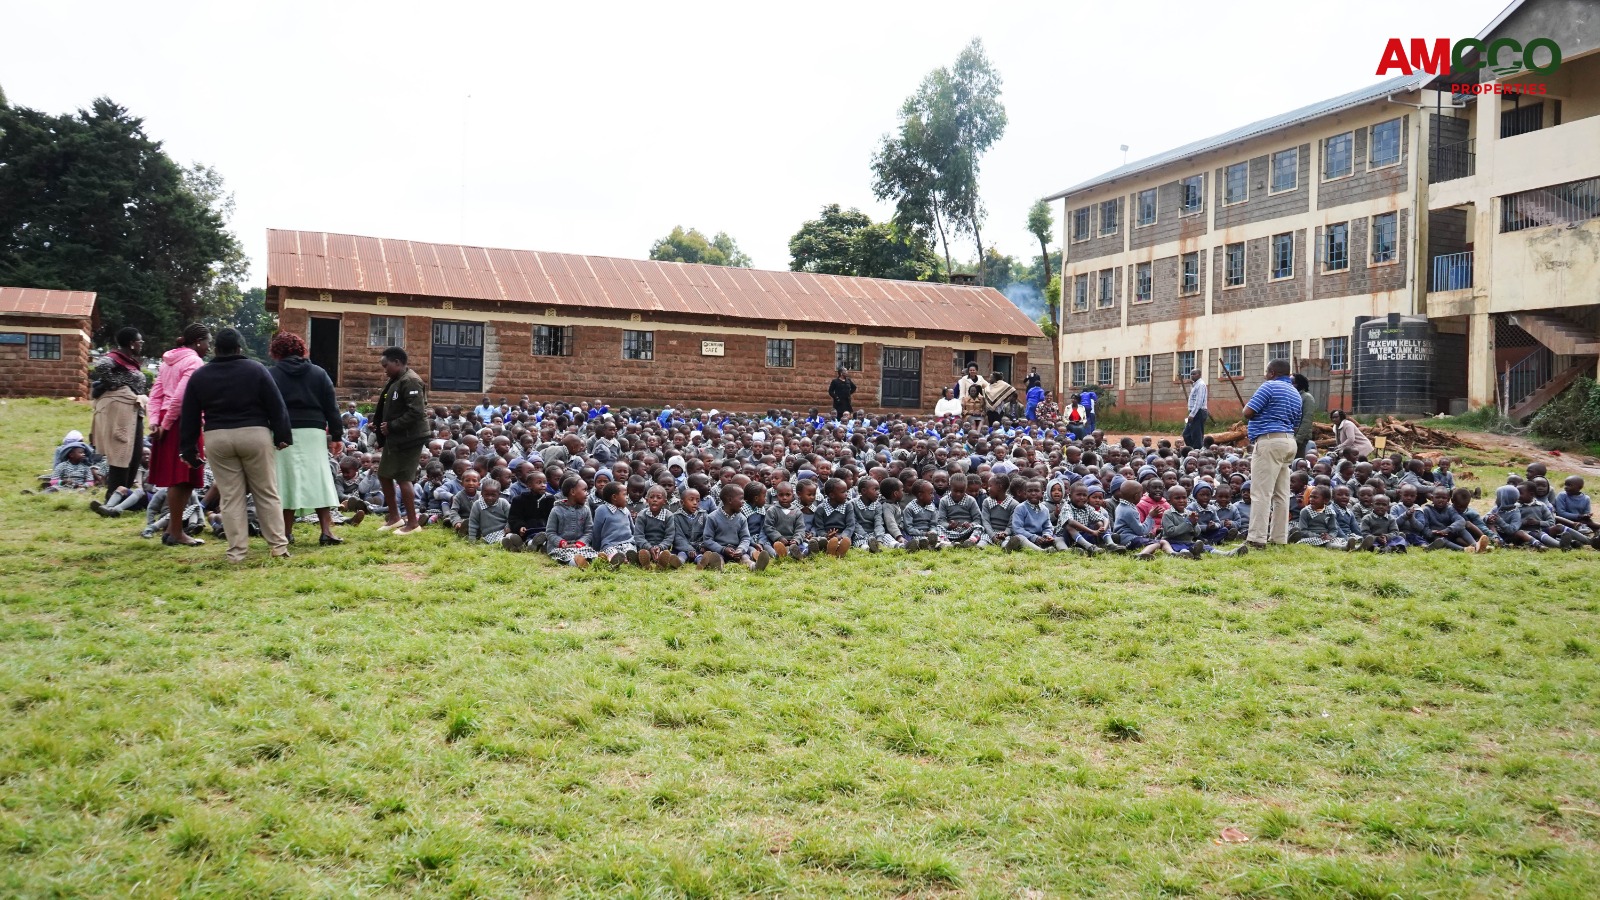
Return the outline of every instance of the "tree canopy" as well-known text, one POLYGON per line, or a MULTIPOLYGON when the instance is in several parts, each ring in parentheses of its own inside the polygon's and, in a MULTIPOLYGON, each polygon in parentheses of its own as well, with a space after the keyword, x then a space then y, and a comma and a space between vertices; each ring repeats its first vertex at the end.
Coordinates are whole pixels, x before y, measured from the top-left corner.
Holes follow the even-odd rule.
POLYGON ((842 210, 838 203, 823 206, 819 218, 805 222, 790 240, 791 270, 817 273, 910 280, 932 280, 940 275, 939 261, 932 248, 921 235, 889 223, 873 223, 869 216, 857 209, 842 210))
POLYGON ((129 325, 140 328, 154 345, 167 344, 189 321, 229 318, 237 304, 237 291, 222 286, 243 277, 246 262, 238 242, 226 227, 233 204, 215 171, 202 167, 183 170, 144 129, 143 121, 109 99, 100 98, 87 110, 57 116, 24 107, 0 107, 0 283, 31 287, 97 291, 103 331, 129 325))
POLYGON ((975 242, 978 260, 985 257, 980 231, 986 214, 978 188, 981 157, 1001 138, 1007 125, 1007 114, 1000 100, 1001 79, 988 60, 980 39, 974 39, 961 53, 952 67, 936 69, 925 77, 914 94, 902 104, 897 132, 884 135, 872 163, 874 196, 895 202, 895 224, 928 236, 936 234, 950 268, 949 240, 953 233, 970 235, 975 242))
POLYGON ((752 259, 739 249, 735 241, 725 232, 719 232, 710 239, 696 229, 685 229, 676 225, 669 234, 652 245, 649 255, 651 260, 739 267, 752 267, 752 259))

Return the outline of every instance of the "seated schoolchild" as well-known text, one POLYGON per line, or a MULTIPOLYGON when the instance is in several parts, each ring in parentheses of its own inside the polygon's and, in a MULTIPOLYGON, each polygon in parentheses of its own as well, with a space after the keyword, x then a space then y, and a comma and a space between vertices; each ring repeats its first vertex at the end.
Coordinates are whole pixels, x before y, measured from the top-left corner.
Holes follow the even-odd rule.
POLYGON ((549 514, 555 502, 554 496, 548 492, 544 473, 536 470, 529 473, 524 482, 525 489, 520 496, 511 501, 507 524, 507 533, 502 544, 507 550, 518 551, 525 549, 543 550, 549 514))
POLYGON ((469 470, 463 475, 462 490, 455 494, 449 507, 445 512, 445 524, 449 525, 458 535, 466 535, 471 513, 477 501, 481 483, 481 479, 476 471, 469 470))
POLYGON ((880 480, 880 493, 882 500, 883 529, 888 546, 901 549, 915 549, 908 546, 908 541, 905 535, 903 519, 904 515, 903 508, 906 502, 903 482, 897 477, 889 476, 880 480))
POLYGON ((939 504, 935 497, 935 487, 932 481, 922 479, 915 482, 913 499, 904 507, 902 515, 902 528, 908 550, 939 550, 949 544, 941 540, 938 532, 939 504))
POLYGON ((1475 553, 1487 549, 1488 538, 1473 540, 1468 533, 1466 520, 1455 510, 1451 503, 1450 491, 1442 486, 1435 486, 1431 492, 1429 501, 1420 512, 1426 536, 1433 538, 1427 546, 1428 550, 1462 550, 1475 553))
POLYGON ((1585 482, 1582 477, 1574 475, 1565 479, 1563 492, 1554 496, 1552 500, 1553 510, 1558 517, 1571 525, 1592 534, 1600 531, 1592 515, 1590 498, 1584 493, 1585 482))
POLYGON ((1466 488, 1457 488, 1451 492, 1450 499, 1452 507, 1463 519, 1468 536, 1480 552, 1488 552, 1496 547, 1504 547, 1504 542, 1495 531, 1485 520, 1482 514, 1471 508, 1472 492, 1466 488))
POLYGON ((1171 547, 1166 541, 1150 536, 1139 514, 1138 507, 1141 496, 1146 493, 1145 487, 1135 480, 1127 480, 1119 490, 1119 503, 1113 515, 1113 535, 1116 542, 1126 550, 1137 550, 1139 558, 1152 558, 1157 551, 1171 552, 1171 547))
MULTIPOLYGON (((1071 486, 1057 522, 1056 535, 1063 544, 1092 556, 1106 550, 1119 550, 1125 548, 1111 540, 1109 515, 1102 505, 1097 506, 1091 499, 1091 492, 1083 480, 1071 486)), ((1098 496, 1103 502, 1104 496, 1103 490, 1098 496)))
POLYGON ((978 520, 983 534, 978 546, 1004 546, 1011 536, 1011 519, 1017 505, 1016 500, 1010 496, 1010 476, 1005 474, 991 475, 987 490, 981 504, 982 513, 978 520))
POLYGON ((723 560, 742 564, 754 571, 765 570, 770 560, 759 547, 753 545, 748 523, 742 513, 745 495, 744 489, 736 483, 723 484, 720 493, 720 506, 707 515, 704 533, 704 549, 719 556, 723 560))
POLYGON ((674 514, 667 509, 667 490, 659 484, 648 487, 645 497, 645 509, 635 516, 633 530, 639 565, 645 568, 675 569, 682 565, 682 560, 672 551, 675 533, 674 514))
MULTIPOLYGON (((978 523, 983 511, 975 498, 968 494, 969 480, 965 474, 957 473, 949 477, 949 491, 938 503, 937 531, 940 547, 961 546, 976 546, 982 538, 982 530, 978 523)), ((939 479, 934 479, 936 487, 939 479)))
POLYGON ((1361 520, 1361 538, 1360 549, 1368 551, 1405 553, 1407 548, 1406 538, 1400 528, 1400 524, 1391 514, 1391 503, 1386 493, 1377 493, 1373 498, 1372 509, 1361 520))
POLYGON ((1023 489, 1024 501, 1014 509, 1010 525, 1011 536, 1003 548, 1007 550, 1036 550, 1043 551, 1066 550, 1068 545, 1055 534, 1055 526, 1044 503, 1043 481, 1028 478, 1024 483, 1023 489))
POLYGON ((472 507, 468 519, 467 537, 470 541, 497 544, 503 540, 511 504, 502 496, 499 482, 492 478, 482 483, 479 497, 472 507))
POLYGON ((581 477, 568 474, 561 483, 561 499, 554 503, 548 516, 545 547, 546 551, 556 562, 585 569, 598 553, 588 544, 593 528, 593 518, 588 505, 588 487, 581 477))
POLYGON ((1589 546, 1590 541, 1575 529, 1561 525, 1556 520, 1551 506, 1539 501, 1534 488, 1540 479, 1536 478, 1521 484, 1518 488, 1523 530, 1533 536, 1546 546, 1566 550, 1589 546))
POLYGON ((848 486, 845 480, 835 477, 830 479, 823 485, 822 496, 817 503, 813 520, 814 539, 810 549, 812 553, 824 552, 842 559, 852 546, 851 533, 855 527, 852 505, 848 498, 848 486))
POLYGON ((693 564, 702 570, 721 569, 723 557, 718 553, 708 552, 705 547, 707 514, 700 507, 700 492, 697 488, 689 487, 683 490, 680 499, 681 507, 674 515, 674 551, 682 564, 693 564))
POLYGON ((773 492, 774 500, 763 510, 763 534, 777 559, 802 558, 807 554, 809 547, 805 538, 805 529, 794 486, 787 482, 781 482, 773 492))
POLYGON ((1540 552, 1546 548, 1541 535, 1536 536, 1536 529, 1532 531, 1524 529, 1519 488, 1508 484, 1496 489, 1494 506, 1485 518, 1486 522, 1508 547, 1529 547, 1540 552))
POLYGON ((1433 540, 1427 535, 1422 518, 1419 492, 1414 485, 1407 483, 1399 486, 1399 500, 1393 504, 1391 514, 1395 519, 1400 532, 1404 537, 1408 546, 1427 547, 1433 540))
POLYGON ((1168 508, 1162 515, 1162 538, 1170 555, 1182 555, 1198 558, 1207 553, 1234 556, 1243 556, 1249 551, 1247 545, 1241 545, 1232 551, 1223 552, 1206 545, 1199 535, 1199 512, 1188 508, 1189 498, 1187 490, 1180 485, 1174 485, 1168 489, 1166 497, 1168 508))
POLYGON ((758 481, 753 481, 744 487, 744 506, 742 511, 749 529, 753 549, 759 549, 770 561, 775 557, 775 549, 768 541, 765 535, 765 512, 767 505, 768 491, 765 485, 758 481))
POLYGON ((1330 508, 1334 514, 1337 525, 1346 541, 1348 550, 1354 550, 1359 546, 1360 530, 1359 520, 1361 515, 1352 501, 1351 489, 1347 484, 1341 484, 1333 489, 1330 508))
POLYGON ((600 557, 610 563, 615 570, 625 563, 639 564, 639 557, 634 540, 633 519, 627 508, 626 485, 611 479, 600 491, 601 502, 594 510, 588 546, 597 550, 600 557))
POLYGON ((1297 521, 1298 543, 1338 550, 1346 550, 1350 547, 1348 536, 1340 526, 1335 512, 1331 507, 1332 493, 1325 485, 1313 487, 1309 503, 1301 509, 1297 521))
POLYGON ((1448 457, 1441 457, 1431 474, 1433 484, 1438 487, 1443 487, 1450 491, 1455 490, 1455 482, 1452 470, 1452 460, 1448 457))
POLYGON ((875 554, 889 544, 884 526, 883 501, 880 495, 880 483, 876 478, 866 477, 857 482, 858 495, 850 501, 851 525, 849 536, 853 546, 866 549, 875 554))
POLYGON ((53 467, 49 486, 43 489, 40 493, 52 493, 60 491, 83 491, 95 484, 95 473, 89 458, 89 451, 86 445, 79 442, 67 445, 60 461, 53 467))

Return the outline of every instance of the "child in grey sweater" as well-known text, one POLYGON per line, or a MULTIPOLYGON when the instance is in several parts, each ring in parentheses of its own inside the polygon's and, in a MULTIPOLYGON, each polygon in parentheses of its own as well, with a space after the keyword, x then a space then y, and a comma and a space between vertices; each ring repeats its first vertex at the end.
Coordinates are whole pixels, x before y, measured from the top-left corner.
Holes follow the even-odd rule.
POLYGON ((915 498, 902 509, 901 525, 907 548, 938 550, 950 544, 941 539, 938 531, 939 505, 934 498, 934 486, 931 481, 921 480, 915 484, 915 498))
POLYGON ((503 539, 510 508, 510 502, 500 495, 500 484, 492 478, 483 483, 480 492, 481 496, 474 502, 468 515, 467 534, 469 540, 498 545, 503 539))
POLYGON ((783 481, 775 489, 775 500, 767 505, 763 512, 763 525, 764 535, 777 558, 782 559, 790 557, 803 558, 808 555, 809 548, 805 538, 802 511, 795 501, 795 490, 792 484, 783 481))
POLYGON ((653 485, 646 492, 644 509, 635 516, 633 525, 634 543, 638 552, 640 567, 678 568, 682 562, 672 551, 674 532, 673 514, 666 509, 667 501, 665 489, 659 485, 653 485))
POLYGON ((587 504, 588 492, 586 483, 578 475, 568 475, 562 482, 561 491, 562 499, 553 505, 547 523, 547 538, 546 549, 555 561, 585 569, 597 553, 588 543, 592 530, 592 517, 587 504))

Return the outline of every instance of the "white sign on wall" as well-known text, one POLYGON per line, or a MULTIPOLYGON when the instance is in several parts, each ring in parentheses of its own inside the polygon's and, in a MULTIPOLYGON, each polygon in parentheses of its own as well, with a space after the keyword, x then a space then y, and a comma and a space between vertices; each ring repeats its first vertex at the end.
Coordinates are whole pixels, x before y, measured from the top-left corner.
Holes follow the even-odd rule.
POLYGON ((724 341, 715 341, 703 340, 701 343, 701 356, 708 356, 721 357, 725 355, 724 341))

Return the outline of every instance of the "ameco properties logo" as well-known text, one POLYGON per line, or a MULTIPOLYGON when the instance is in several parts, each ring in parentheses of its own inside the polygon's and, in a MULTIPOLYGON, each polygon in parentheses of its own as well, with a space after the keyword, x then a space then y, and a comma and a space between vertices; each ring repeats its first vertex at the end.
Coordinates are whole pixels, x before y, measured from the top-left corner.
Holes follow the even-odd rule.
MULTIPOLYGON (((1555 41, 1549 38, 1537 38, 1524 45, 1512 38, 1500 38, 1487 42, 1474 38, 1461 39, 1453 44, 1447 39, 1409 38, 1409 47, 1399 38, 1389 38, 1375 74, 1385 75, 1396 69, 1408 76, 1419 70, 1436 75, 1448 75, 1454 72, 1467 72, 1488 67, 1501 81, 1525 73, 1547 75, 1555 72, 1561 62, 1561 52, 1555 41), (1470 63, 1464 62, 1464 56, 1477 50, 1477 58, 1470 63), (1540 62, 1538 51, 1545 51, 1548 57, 1540 62)), ((1546 83, 1503 84, 1499 82, 1491 84, 1452 84, 1452 94, 1546 94, 1546 83)))

